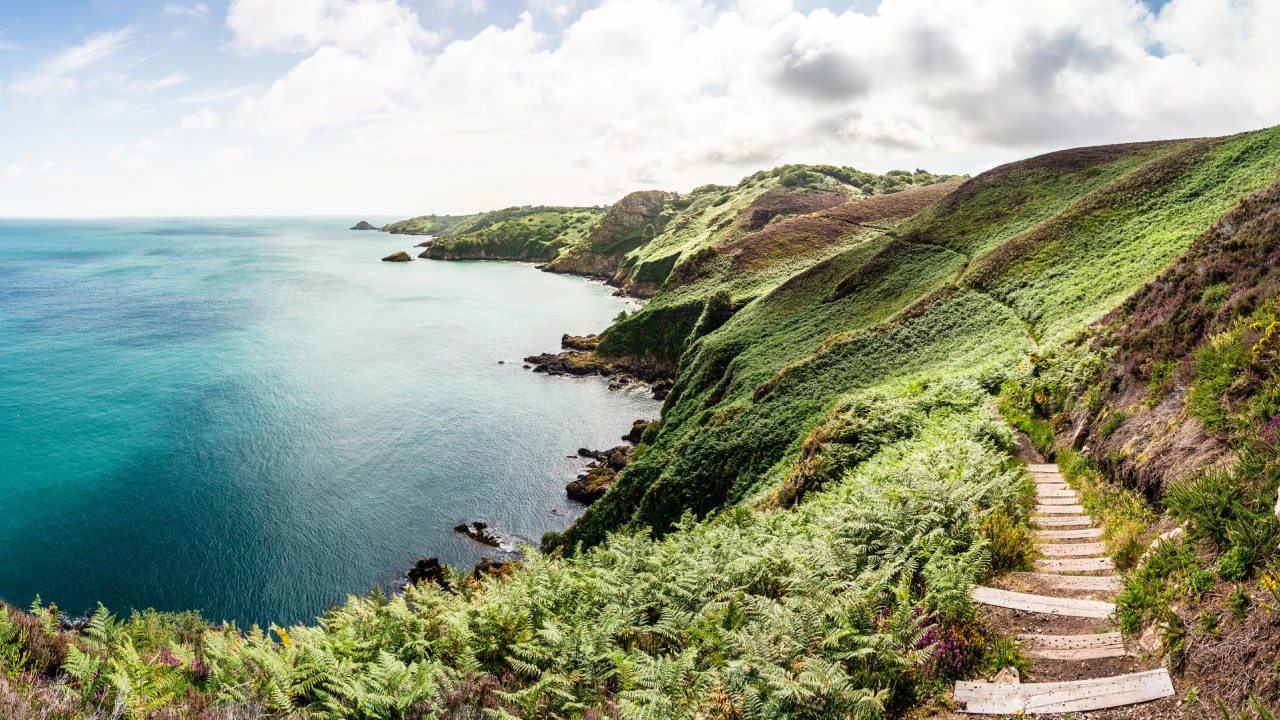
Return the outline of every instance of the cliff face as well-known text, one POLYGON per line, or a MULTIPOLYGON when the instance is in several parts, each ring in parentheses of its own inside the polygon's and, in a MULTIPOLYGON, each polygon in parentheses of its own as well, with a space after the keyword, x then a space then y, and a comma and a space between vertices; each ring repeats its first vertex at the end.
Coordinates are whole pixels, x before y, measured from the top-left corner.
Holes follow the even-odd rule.
POLYGON ((633 192, 622 198, 607 210, 582 246, 569 249, 545 267, 546 271, 608 278, 612 284, 622 286, 626 275, 618 276, 624 254, 647 243, 661 233, 667 219, 664 213, 676 197, 674 193, 650 190, 633 192))

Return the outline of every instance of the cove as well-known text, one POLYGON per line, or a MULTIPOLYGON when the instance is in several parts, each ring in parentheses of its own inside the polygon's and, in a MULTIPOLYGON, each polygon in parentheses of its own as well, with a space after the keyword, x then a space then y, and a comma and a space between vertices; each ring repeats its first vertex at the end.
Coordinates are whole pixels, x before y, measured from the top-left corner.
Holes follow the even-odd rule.
POLYGON ((410 237, 344 230, 342 219, 0 221, 0 598, 23 607, 37 594, 75 615, 103 601, 112 611, 200 609, 208 619, 262 624, 307 621, 347 594, 393 585, 415 559, 429 555, 465 568, 496 551, 450 531, 456 523, 483 518, 505 535, 535 543, 543 531, 564 529, 582 508, 565 498, 564 485, 584 462, 570 457, 577 447, 612 448, 636 418, 656 417, 660 405, 640 391, 609 392, 601 378, 550 378, 522 369, 521 357, 558 350, 560 334, 598 332, 629 304, 604 286, 511 263, 443 262, 381 263, 379 258, 412 245, 410 237))

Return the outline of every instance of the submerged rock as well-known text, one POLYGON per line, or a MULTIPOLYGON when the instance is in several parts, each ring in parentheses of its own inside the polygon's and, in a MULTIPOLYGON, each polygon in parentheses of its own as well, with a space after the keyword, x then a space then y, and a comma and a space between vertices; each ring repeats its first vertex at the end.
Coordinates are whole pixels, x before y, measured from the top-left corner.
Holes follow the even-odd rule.
POLYGON ((379 228, 367 222, 362 220, 354 226, 349 229, 353 230, 378 230, 379 228))
POLYGON ((401 251, 385 257, 381 261, 388 262, 408 262, 414 259, 406 252, 401 251))

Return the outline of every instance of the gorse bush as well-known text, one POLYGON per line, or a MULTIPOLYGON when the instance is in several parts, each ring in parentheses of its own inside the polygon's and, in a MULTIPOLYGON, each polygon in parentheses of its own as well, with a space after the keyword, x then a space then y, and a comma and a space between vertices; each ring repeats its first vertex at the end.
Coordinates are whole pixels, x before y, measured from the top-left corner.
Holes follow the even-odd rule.
MULTIPOLYGON (((996 439, 1007 433, 984 406, 935 409, 914 431, 884 446, 804 505, 778 512, 727 511, 699 523, 688 517, 661 541, 639 532, 612 535, 607 542, 569 558, 533 554, 512 577, 461 584, 456 595, 429 584, 408 588, 402 596, 356 595, 324 615, 317 625, 244 631, 147 613, 122 623, 100 607, 83 633, 74 634, 62 669, 51 672, 69 682, 81 716, 145 717, 155 709, 210 701, 260 705, 273 716, 301 712, 316 718, 466 718, 482 711, 496 717, 758 717, 819 718, 880 717, 887 708, 928 694, 981 657, 982 642, 973 638, 969 586, 989 564, 989 544, 978 527, 996 512, 1018 515, 1026 483, 996 439), (459 688, 489 689, 459 696, 459 688)), ((5 669, 14 671, 15 634, 0 627, 5 669)))

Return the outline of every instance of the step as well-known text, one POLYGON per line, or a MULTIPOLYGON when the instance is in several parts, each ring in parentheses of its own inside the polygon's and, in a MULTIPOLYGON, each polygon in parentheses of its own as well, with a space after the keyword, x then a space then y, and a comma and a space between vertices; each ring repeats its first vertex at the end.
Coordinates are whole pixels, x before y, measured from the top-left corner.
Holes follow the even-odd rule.
POLYGON ((1114 604, 1102 601, 1073 599, 1013 592, 980 586, 974 586, 971 596, 973 600, 983 604, 1023 611, 1051 615, 1106 619, 1114 610, 1114 604))
POLYGON ((1070 485, 1062 481, 1054 481, 1046 480, 1044 481, 1036 481, 1035 483, 1037 490, 1054 489, 1071 489, 1070 485))
POLYGON ((1110 557, 1098 557, 1096 558, 1036 560, 1033 564, 1037 570, 1053 573, 1070 573, 1081 572, 1110 571, 1115 569, 1110 557))
POLYGON ((1126 653, 1121 633, 1116 632, 1084 635, 1046 635, 1026 634, 1018 635, 1017 639, 1024 644, 1024 656, 1031 659, 1050 660, 1085 660, 1112 657, 1123 657, 1126 653))
POLYGON ((1033 481, 1037 483, 1065 483, 1065 476, 1058 473, 1031 473, 1030 475, 1033 481))
POLYGON ((1050 544, 1040 543, 1035 546, 1041 554, 1051 558, 1072 557, 1089 557, 1107 555, 1107 550, 1105 544, 1101 542, 1085 542, 1083 543, 1058 543, 1050 544))
POLYGON ((1018 572, 1013 572, 1007 576, 1012 579, 1032 582, 1049 590, 1080 591, 1120 591, 1123 587, 1123 580, 1117 576, 1079 576, 1018 572))
POLYGON ((1057 499, 1060 498, 1069 498, 1073 500, 1078 500, 1078 495, 1075 491, 1068 489, 1048 489, 1038 488, 1036 494, 1036 498, 1040 500, 1051 498, 1057 499))
POLYGON ((1101 537, 1103 534, 1103 528, 1081 528, 1083 529, 1060 530, 1043 530, 1034 532, 1037 538, 1046 539, 1084 539, 1101 537))
POLYGON ((1092 525, 1092 520, 1089 516, 1081 515, 1074 516, 1033 516, 1032 521, 1039 526, 1044 527, 1083 526, 1087 526, 1092 525))
POLYGON ((1081 505, 1038 505, 1034 508, 1035 512, 1043 514, 1069 514, 1082 515, 1084 511, 1081 505))
POLYGON ((1019 684, 1013 683, 990 683, 956 682, 954 699, 967 714, 1059 714, 1073 712, 1084 712, 1145 702, 1171 696, 1175 693, 1166 669, 1102 678, 1064 682, 1019 684))
POLYGON ((1058 473, 1059 469, 1057 465, 1048 463, 1038 464, 1033 463, 1028 465, 1029 471, 1033 473, 1058 473))
POLYGON ((1058 497, 1040 495, 1036 498, 1038 503, 1042 505, 1072 505, 1079 504, 1079 500, 1073 492, 1072 494, 1058 497))

